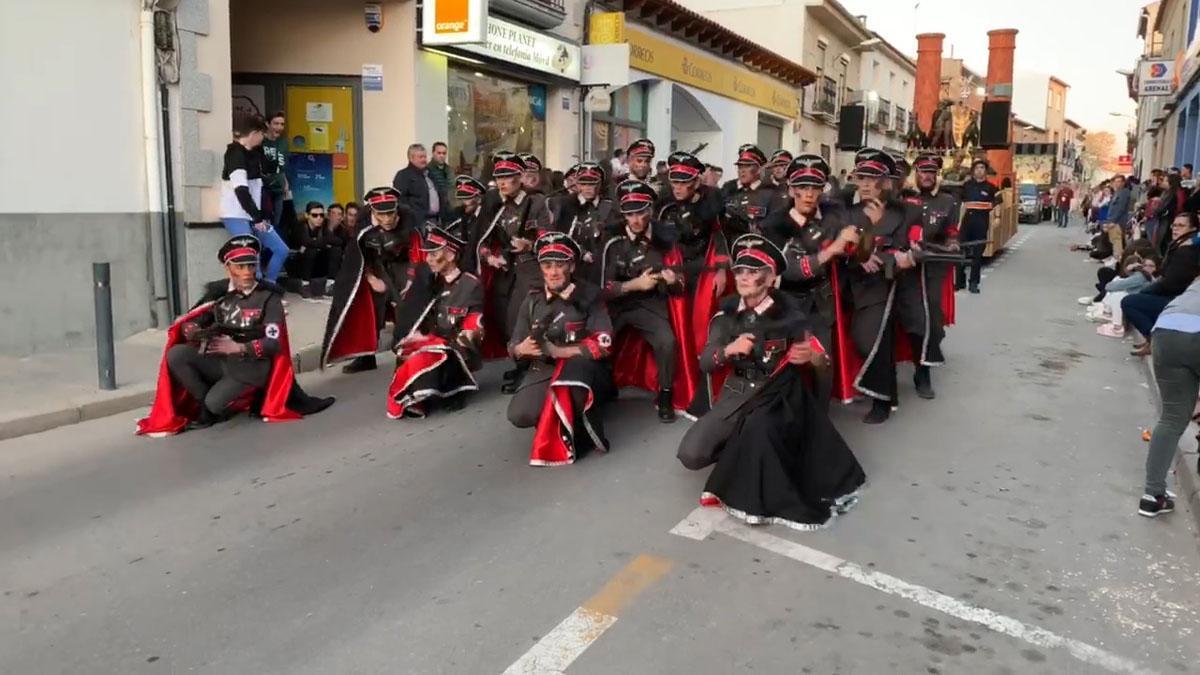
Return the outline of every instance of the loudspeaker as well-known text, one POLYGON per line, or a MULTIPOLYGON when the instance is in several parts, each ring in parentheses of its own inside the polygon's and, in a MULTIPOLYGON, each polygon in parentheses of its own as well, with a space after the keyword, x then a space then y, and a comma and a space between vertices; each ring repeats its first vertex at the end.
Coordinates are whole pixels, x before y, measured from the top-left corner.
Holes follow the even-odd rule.
POLYGON ((841 150, 856 151, 863 147, 864 143, 865 119, 865 108, 861 105, 843 105, 840 111, 838 129, 837 148, 841 150))
POLYGON ((982 106, 982 112, 980 118, 980 147, 984 149, 1006 149, 1010 144, 1010 121, 1011 101, 985 101, 982 106))

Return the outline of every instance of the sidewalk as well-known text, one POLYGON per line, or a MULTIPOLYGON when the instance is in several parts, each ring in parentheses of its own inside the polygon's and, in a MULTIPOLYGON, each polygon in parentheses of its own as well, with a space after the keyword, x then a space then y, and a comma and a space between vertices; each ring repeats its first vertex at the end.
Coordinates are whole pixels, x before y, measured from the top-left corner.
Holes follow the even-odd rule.
MULTIPOLYGON (((146 407, 151 403, 165 340, 165 330, 152 329, 132 336, 117 343, 115 356, 118 389, 104 392, 98 388, 95 349, 90 349, 37 355, 21 358, 0 356, 0 440, 36 433, 66 425, 146 407)), ((298 373, 317 369, 329 303, 305 300, 296 295, 288 294, 288 325, 294 365, 298 373)))

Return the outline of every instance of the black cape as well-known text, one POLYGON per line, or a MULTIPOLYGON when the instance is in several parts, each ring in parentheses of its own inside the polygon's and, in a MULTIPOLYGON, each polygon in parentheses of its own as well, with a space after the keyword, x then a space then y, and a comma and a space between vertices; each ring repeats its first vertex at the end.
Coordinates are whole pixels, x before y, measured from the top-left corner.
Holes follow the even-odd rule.
POLYGON ((801 369, 789 365, 771 379, 743 408, 735 431, 727 442, 705 486, 705 499, 715 497, 731 515, 750 524, 779 524, 799 530, 816 529, 827 523, 832 517, 849 509, 857 500, 857 492, 867 477, 849 447, 833 425, 801 369))

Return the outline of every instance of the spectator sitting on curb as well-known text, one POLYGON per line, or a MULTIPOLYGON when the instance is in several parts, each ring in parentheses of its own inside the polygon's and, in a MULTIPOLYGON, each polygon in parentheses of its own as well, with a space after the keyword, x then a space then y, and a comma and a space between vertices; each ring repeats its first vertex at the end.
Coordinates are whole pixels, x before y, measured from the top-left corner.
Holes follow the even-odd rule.
POLYGON ((1150 334, 1155 322, 1165 306, 1184 291, 1200 272, 1200 248, 1195 241, 1198 227, 1197 214, 1191 211, 1178 216, 1171 225, 1171 243, 1163 260, 1161 277, 1138 292, 1126 296, 1121 302, 1121 310, 1132 326, 1145 338, 1145 342, 1136 345, 1131 353, 1137 357, 1151 354, 1150 334))

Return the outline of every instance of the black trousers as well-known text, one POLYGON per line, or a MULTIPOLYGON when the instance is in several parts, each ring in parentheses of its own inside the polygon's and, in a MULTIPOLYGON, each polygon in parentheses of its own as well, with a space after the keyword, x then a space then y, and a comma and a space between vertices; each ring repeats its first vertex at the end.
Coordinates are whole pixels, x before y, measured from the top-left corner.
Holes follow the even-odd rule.
POLYGON ((744 380, 731 375, 726 381, 718 399, 709 412, 701 417, 689 427, 683 438, 677 451, 677 457, 684 467, 690 470, 698 470, 715 463, 718 459, 725 444, 737 428, 742 414, 740 410, 757 389, 744 380))
POLYGON ((670 322, 665 315, 665 300, 662 314, 657 309, 635 304, 623 307, 615 304, 610 307, 611 317, 615 336, 627 327, 637 331, 651 347, 656 364, 659 391, 672 388, 676 366, 678 343, 670 322))
POLYGON ((229 371, 237 366, 232 357, 201 354, 197 347, 189 344, 179 344, 169 348, 167 356, 168 370, 173 380, 185 389, 196 401, 201 402, 210 413, 221 414, 236 400, 264 386, 268 375, 260 378, 248 373, 246 378, 235 378, 230 376, 229 371), (257 385, 243 381, 243 379, 262 380, 257 385))
MULTIPOLYGON (((963 254, 968 260, 965 266, 959 268, 959 274, 956 286, 962 288, 969 284, 972 287, 976 287, 980 284, 984 250, 987 244, 978 244, 964 247, 963 254)), ((964 241, 975 241, 987 238, 989 231, 989 223, 975 223, 968 225, 964 225, 960 238, 964 241)))
POLYGON ((341 265, 343 250, 340 246, 331 246, 327 247, 314 247, 306 248, 301 255, 300 272, 300 278, 305 281, 332 279, 336 278, 341 265))
POLYGON ((1097 271, 1097 282, 1095 286, 1099 292, 1094 299, 1095 303, 1103 300, 1106 295, 1105 286, 1118 276, 1118 272, 1114 269, 1106 267, 1100 267, 1097 271))

